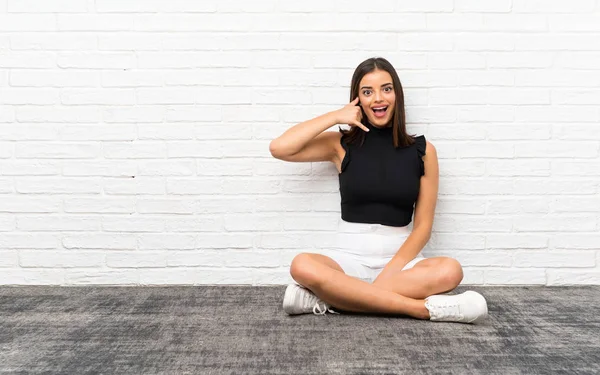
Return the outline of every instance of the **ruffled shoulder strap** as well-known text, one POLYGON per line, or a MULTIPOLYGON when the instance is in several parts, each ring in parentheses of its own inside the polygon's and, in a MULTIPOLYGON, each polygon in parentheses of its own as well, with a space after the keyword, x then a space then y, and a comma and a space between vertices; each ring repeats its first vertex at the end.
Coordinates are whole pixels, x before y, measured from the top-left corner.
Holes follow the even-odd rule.
POLYGON ((346 141, 346 139, 347 135, 342 133, 340 139, 340 143, 344 149, 345 150, 345 154, 344 158, 341 163, 341 172, 343 172, 350 161, 351 155, 351 150, 350 146, 346 141))
POLYGON ((420 175, 423 176, 425 172, 424 162, 422 158, 426 153, 426 139, 424 135, 420 135, 420 136, 415 137, 415 143, 418 156, 419 163, 420 169, 420 175))

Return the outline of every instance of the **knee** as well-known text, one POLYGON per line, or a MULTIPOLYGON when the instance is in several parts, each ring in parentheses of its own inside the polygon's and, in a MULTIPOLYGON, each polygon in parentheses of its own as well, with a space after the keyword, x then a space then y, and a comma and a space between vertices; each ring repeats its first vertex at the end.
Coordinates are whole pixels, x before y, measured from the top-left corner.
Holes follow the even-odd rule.
POLYGON ((314 285, 318 280, 318 275, 316 262, 312 259, 309 253, 300 253, 294 257, 291 263, 290 269, 290 273, 293 279, 302 285, 308 287, 314 285))
POLYGON ((446 258, 443 263, 441 269, 440 275, 441 279, 440 282, 449 288, 453 289, 460 284, 464 276, 462 267, 460 263, 456 259, 450 258, 446 258))

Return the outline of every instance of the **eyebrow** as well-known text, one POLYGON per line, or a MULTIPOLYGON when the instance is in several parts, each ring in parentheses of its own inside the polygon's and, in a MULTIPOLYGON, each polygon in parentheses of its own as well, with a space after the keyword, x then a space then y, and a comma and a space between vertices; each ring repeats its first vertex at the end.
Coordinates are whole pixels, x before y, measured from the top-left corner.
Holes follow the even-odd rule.
MULTIPOLYGON (((372 87, 370 86, 363 86, 359 89, 366 89, 364 88, 372 89, 372 87)), ((388 85, 392 85, 392 83, 386 83, 382 85, 381 86, 381 87, 388 86, 388 85)))

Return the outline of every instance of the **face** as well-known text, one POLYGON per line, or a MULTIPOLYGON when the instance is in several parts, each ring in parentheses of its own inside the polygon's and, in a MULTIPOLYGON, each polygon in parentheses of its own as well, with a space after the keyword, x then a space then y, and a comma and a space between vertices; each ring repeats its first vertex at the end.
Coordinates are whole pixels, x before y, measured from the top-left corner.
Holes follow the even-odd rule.
POLYGON ((370 123, 381 128, 387 126, 390 122, 394 113, 396 96, 391 76, 387 71, 381 70, 376 70, 365 75, 361 80, 359 84, 359 98, 360 104, 370 123))

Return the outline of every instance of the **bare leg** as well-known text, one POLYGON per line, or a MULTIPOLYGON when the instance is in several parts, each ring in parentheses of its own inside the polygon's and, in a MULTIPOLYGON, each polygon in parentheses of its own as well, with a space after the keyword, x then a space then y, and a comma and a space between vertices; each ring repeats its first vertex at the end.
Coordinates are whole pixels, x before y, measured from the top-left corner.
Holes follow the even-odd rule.
POLYGON ((333 307, 342 310, 354 312, 371 313, 402 314, 421 319, 429 319, 429 312, 425 306, 423 299, 414 299, 389 291, 381 289, 369 283, 347 275, 343 272, 315 262, 310 267, 311 272, 299 272, 295 276, 293 271, 292 275, 296 281, 310 290, 319 298, 333 307))

